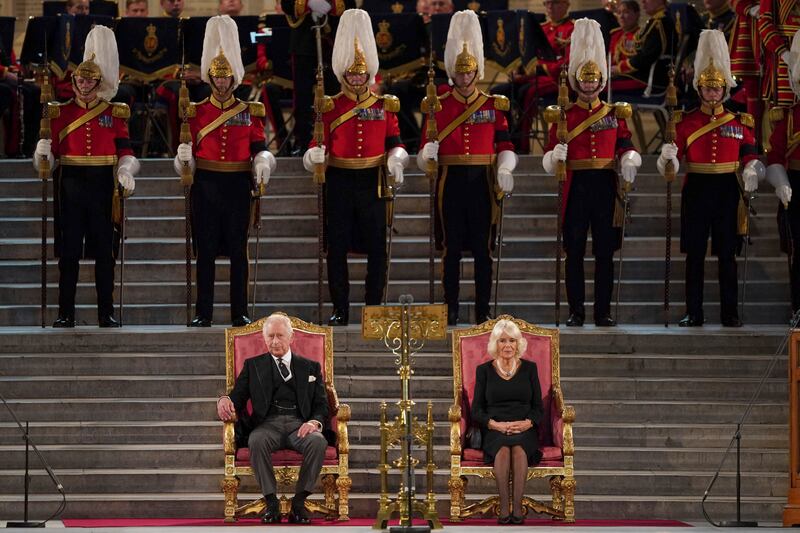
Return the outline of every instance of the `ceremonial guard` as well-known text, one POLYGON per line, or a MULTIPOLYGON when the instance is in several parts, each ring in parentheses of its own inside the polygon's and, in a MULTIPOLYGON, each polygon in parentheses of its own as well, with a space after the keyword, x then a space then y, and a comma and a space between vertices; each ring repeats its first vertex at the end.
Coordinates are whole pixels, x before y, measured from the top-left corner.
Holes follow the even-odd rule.
POLYGON ((113 202, 118 185, 131 193, 134 188, 134 177, 140 166, 130 147, 127 124, 130 113, 127 105, 108 102, 116 93, 119 76, 119 61, 115 37, 109 28, 97 25, 87 36, 83 61, 72 74, 73 98, 62 104, 50 103, 46 109, 51 124, 52 139, 44 138, 38 141, 33 159, 34 167, 38 169, 43 160, 48 160, 52 168, 58 165, 54 178, 55 253, 59 260, 59 312, 53 327, 70 328, 75 326, 75 298, 80 258, 94 258, 99 327, 120 327, 113 314, 113 295, 115 256, 115 231, 112 213, 113 202))
POLYGON ((377 51, 369 14, 361 9, 349 9, 340 18, 333 49, 332 68, 343 88, 338 95, 324 98, 322 120, 324 139, 322 145, 313 139, 303 158, 305 168, 313 172, 316 165, 325 165, 325 204, 327 240, 327 266, 329 290, 334 309, 329 325, 347 325, 349 320, 350 291, 347 258, 348 251, 367 252, 367 270, 365 282, 365 305, 379 305, 383 300, 387 271, 386 229, 387 225, 387 204, 391 197, 391 187, 403 184, 403 169, 408 165, 408 155, 401 141, 396 113, 400 107, 398 99, 390 95, 377 96, 370 89, 379 67, 377 51))
POLYGON ((455 325, 458 321, 460 264, 463 251, 471 251, 474 261, 475 299, 475 321, 480 324, 488 319, 492 276, 493 225, 498 221, 499 213, 497 199, 513 190, 513 172, 518 160, 509 137, 505 113, 510 105, 507 98, 480 92, 476 86, 484 74, 483 44, 479 20, 472 10, 455 13, 451 20, 445 48, 445 67, 454 88, 438 97, 438 103, 423 101, 423 114, 439 108, 435 113, 436 135, 431 133, 427 120, 424 135, 426 142, 417 157, 418 166, 426 172, 429 159, 438 162, 438 180, 436 185, 437 245, 443 249, 443 280, 445 301, 448 306, 448 324, 455 325))
MULTIPOLYGON (((640 8, 637 0, 622 0, 617 7, 617 16, 620 26, 611 30, 610 34, 609 49, 611 62, 608 68, 612 69, 636 53, 637 38, 640 28, 638 23, 640 16, 640 8)), ((612 92, 634 90, 641 91, 646 87, 646 83, 638 79, 627 77, 621 77, 611 80, 612 92)))
POLYGON ((195 317, 190 324, 193 328, 212 326, 216 258, 221 255, 230 257, 230 306, 232 326, 242 326, 252 322, 247 314, 248 259, 247 248, 252 192, 257 187, 265 186, 276 165, 275 157, 266 150, 263 119, 265 115, 263 103, 245 102, 234 97, 233 92, 241 82, 244 72, 236 22, 227 15, 210 18, 206 27, 201 65, 201 78, 210 85, 211 97, 190 105, 187 113, 192 142, 179 145, 174 164, 179 175, 184 165, 189 165, 194 174, 191 196, 192 230, 197 257, 196 264, 197 296, 195 317))
POLYGON ((722 326, 738 327, 742 326, 737 309, 737 268, 735 256, 746 227, 741 185, 736 172, 741 166, 744 192, 754 191, 765 172, 764 165, 759 161, 753 131, 754 123, 751 114, 728 112, 722 104, 736 84, 731 75, 728 48, 723 34, 717 30, 703 30, 700 36, 694 66, 693 84, 700 99, 700 108, 682 114, 676 112, 676 142, 664 145, 656 166, 663 176, 669 160, 677 173, 680 159, 686 159, 687 173, 682 190, 681 207, 681 251, 686 254, 686 314, 678 324, 683 327, 701 326, 704 321, 703 306, 704 263, 709 233, 712 238, 712 251, 718 258, 720 293, 720 313, 722 326))
POLYGON ((757 19, 759 12, 759 0, 733 0, 732 5, 736 15, 731 33, 728 41, 730 51, 732 75, 742 88, 730 99, 746 106, 747 112, 753 116, 756 127, 756 132, 760 130, 762 111, 760 75, 759 63, 760 41, 757 24, 757 19))
POLYGON ((763 44, 764 50, 764 83, 762 87, 762 93, 765 98, 771 100, 773 105, 782 106, 791 106, 794 102, 794 94, 790 85, 787 71, 789 60, 790 41, 800 26, 800 0, 760 0, 760 8, 757 22, 759 31, 760 40, 763 44))
POLYGON ((600 25, 595 21, 584 18, 577 21, 573 35, 568 74, 569 83, 578 96, 577 103, 568 105, 565 111, 567 136, 559 140, 557 123, 563 111, 556 106, 547 108, 545 118, 551 124, 548 147, 542 161, 545 171, 553 176, 559 163, 566 161, 567 177, 564 189, 565 211, 556 215, 563 217, 563 243, 566 254, 565 279, 570 312, 567 326, 582 326, 585 320, 584 257, 589 227, 592 233, 592 252, 595 258, 594 287, 594 325, 605 327, 616 326, 615 320, 610 316, 610 303, 613 285, 613 254, 620 247, 621 231, 614 223, 617 200, 620 184, 615 170, 619 159, 623 180, 632 184, 642 161, 632 142, 625 120, 631 116, 631 107, 625 103, 611 104, 602 102, 598 97, 609 79, 600 25))
POLYGON ((705 0, 704 5, 707 10, 702 17, 703 26, 707 29, 715 29, 723 32, 728 42, 736 19, 736 13, 731 7, 729 0, 705 0))
MULTIPOLYGON (((800 309, 800 262, 797 252, 800 247, 800 201, 792 199, 794 188, 800 187, 800 134, 800 104, 796 103, 788 108, 775 108, 770 113, 770 117, 775 121, 770 141, 770 150, 767 155, 768 166, 766 172, 766 178, 774 188, 775 192, 781 203, 779 208, 778 219, 782 249, 789 254, 790 263, 791 304, 793 313, 800 309)), ((793 38, 789 59, 789 74, 792 89, 796 95, 800 95, 800 30, 793 38)))

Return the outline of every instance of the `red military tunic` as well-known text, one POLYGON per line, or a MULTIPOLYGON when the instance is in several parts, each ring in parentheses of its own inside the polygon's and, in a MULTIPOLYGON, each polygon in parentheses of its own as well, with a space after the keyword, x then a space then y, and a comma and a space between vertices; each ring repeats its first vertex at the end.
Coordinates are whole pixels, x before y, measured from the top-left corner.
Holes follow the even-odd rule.
MULTIPOLYGON (((636 54, 637 34, 640 29, 637 24, 632 30, 626 31, 619 27, 611 30, 609 49, 611 53, 611 66, 618 66, 624 61, 628 61, 630 57, 636 54)), ((627 77, 612 78, 612 89, 616 91, 621 90, 621 91, 642 89, 646 88, 646 83, 636 79, 627 77)))
MULTIPOLYGON (((379 96, 368 91, 359 97, 346 89, 338 94, 326 99, 327 110, 323 113, 324 133, 324 142, 328 155, 328 166, 350 169, 362 169, 382 166, 385 162, 385 154, 394 147, 402 147, 398 122, 396 114, 400 108, 399 99, 390 95, 379 96)), ((316 142, 312 140, 309 147, 316 146, 316 142)))
POLYGON ((128 132, 127 120, 130 114, 128 106, 124 104, 107 102, 100 99, 96 99, 88 105, 78 100, 71 100, 62 104, 48 104, 48 111, 51 121, 53 155, 64 166, 94 166, 115 165, 120 157, 132 154, 128 132))
POLYGON ((572 32, 574 28, 574 21, 570 17, 566 17, 558 21, 548 20, 541 24, 542 29, 556 56, 556 59, 552 61, 539 61, 538 63, 542 68, 547 76, 557 82, 562 67, 569 59, 569 52, 572 32))
POLYGON ((259 152, 266 150, 263 120, 265 113, 263 104, 254 102, 244 102, 233 97, 222 103, 213 96, 193 105, 189 112, 189 122, 193 144, 193 152, 196 159, 197 168, 219 172, 239 172, 251 170, 252 157, 259 152), (223 121, 214 127, 215 121, 223 121), (229 118, 222 120, 223 114, 229 118))
POLYGON ((759 72, 757 59, 761 48, 755 44, 759 42, 758 29, 755 19, 748 14, 751 9, 759 5, 759 0, 733 0, 732 4, 736 15, 729 42, 731 61, 731 72, 734 77, 739 78, 743 76, 758 76, 759 72))
POLYGON ((679 117, 679 121, 676 126, 676 136, 675 143, 678 148, 678 160, 685 157, 687 173, 716 174, 732 173, 758 156, 753 131, 753 118, 747 114, 738 114, 727 111, 720 105, 713 109, 704 105, 697 109, 679 117), (699 131, 716 123, 718 125, 703 132, 699 131))
MULTIPOLYGON (((565 198, 564 209, 566 208, 573 170, 584 170, 616 169, 616 159, 626 152, 635 149, 631 140, 631 133, 627 127, 626 119, 630 114, 630 105, 622 103, 609 104, 597 99, 591 105, 579 100, 566 108, 568 153, 567 160, 567 179, 564 189, 565 198), (592 125, 585 128, 578 128, 592 117, 600 117, 592 125)), ((553 149, 559 142, 557 134, 557 121, 550 126, 548 145, 544 153, 553 149)))
POLYGON ((764 82, 762 89, 764 96, 774 101, 775 88, 777 84, 777 105, 788 106, 794 102, 795 96, 790 87, 786 64, 780 57, 782 53, 789 50, 793 36, 800 27, 800 2, 796 0, 782 0, 778 3, 779 13, 773 13, 774 0, 760 0, 760 15, 758 19, 758 24, 760 39, 766 50, 765 59, 764 82), (775 62, 777 62, 777 82, 775 79, 775 62))
POLYGON ((797 149, 800 145, 795 137, 800 129, 800 104, 796 104, 787 109, 774 110, 771 115, 776 112, 780 113, 780 119, 773 123, 773 129, 770 139, 770 149, 767 153, 767 165, 780 164, 790 170, 800 171, 800 153, 797 149))

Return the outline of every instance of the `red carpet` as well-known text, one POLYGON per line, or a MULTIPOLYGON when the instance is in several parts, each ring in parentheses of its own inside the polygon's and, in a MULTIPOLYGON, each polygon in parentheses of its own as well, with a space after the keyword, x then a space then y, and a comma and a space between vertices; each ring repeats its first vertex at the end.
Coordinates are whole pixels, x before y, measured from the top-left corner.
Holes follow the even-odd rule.
MULTIPOLYGON (((220 519, 165 518, 121 519, 74 519, 62 519, 65 527, 81 527, 85 528, 104 527, 213 527, 226 526, 230 527, 249 526, 261 526, 259 519, 242 519, 235 523, 226 523, 220 519)), ((683 522, 672 520, 578 520, 573 524, 564 524, 563 522, 546 519, 529 519, 525 521, 525 526, 538 527, 576 526, 581 527, 692 527, 683 522)), ((373 519, 363 518, 355 518, 345 522, 327 521, 320 519, 313 519, 311 526, 369 526, 373 525, 373 519)), ((482 526, 497 525, 496 520, 486 518, 465 520, 457 525, 470 526, 482 526)), ((442 520, 443 526, 456 525, 446 520, 442 520)), ((294 525, 284 522, 279 525, 295 527, 294 525)), ((390 522, 390 526, 396 524, 395 520, 390 522)))

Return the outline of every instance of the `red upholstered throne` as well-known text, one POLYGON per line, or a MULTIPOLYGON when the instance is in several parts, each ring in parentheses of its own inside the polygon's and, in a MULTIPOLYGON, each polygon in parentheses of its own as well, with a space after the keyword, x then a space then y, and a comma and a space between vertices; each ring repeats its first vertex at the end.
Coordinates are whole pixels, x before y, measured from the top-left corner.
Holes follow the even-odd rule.
POLYGON ((494 496, 470 505, 465 505, 469 475, 493 480, 492 466, 484 464, 483 450, 470 448, 466 436, 471 426, 470 414, 477 366, 491 359, 487 347, 492 328, 501 319, 513 320, 529 343, 522 357, 536 363, 543 397, 544 416, 538 430, 543 459, 537 466, 528 468, 527 479, 549 477, 553 504, 547 505, 525 497, 522 504, 528 509, 551 515, 566 522, 575 522, 574 503, 575 483, 573 467, 574 450, 572 428, 575 417, 574 408, 565 404, 560 384, 559 347, 559 331, 535 326, 507 315, 503 316, 468 329, 456 329, 452 331, 454 402, 449 411, 450 430, 451 476, 449 482, 451 498, 450 520, 457 521, 476 514, 491 511, 499 513, 499 496, 494 496))
MULTIPOLYGON (((339 403, 337 394, 334 388, 333 337, 332 327, 314 325, 294 317, 289 317, 294 331, 291 347, 292 351, 320 363, 329 403, 329 428, 335 432, 336 446, 328 446, 320 475, 324 494, 323 502, 310 498, 305 502, 308 511, 324 513, 328 519, 349 520, 349 493, 352 482, 349 476, 348 463, 349 446, 347 428, 347 423, 350 419, 350 406, 339 403)), ((263 498, 241 506, 237 503, 241 475, 254 475, 249 459, 249 448, 236 446, 234 422, 226 422, 223 427, 225 462, 222 488, 225 498, 224 516, 226 521, 233 521, 242 516, 261 513, 265 507, 263 498)), ((266 317, 243 327, 226 329, 226 391, 232 390, 236 377, 242 369, 245 360, 268 351, 261 333, 266 317)), ((279 485, 286 485, 293 491, 299 472, 302 456, 297 452, 290 450, 279 450, 272 455, 276 479, 279 485)), ((281 499, 281 511, 285 514, 289 512, 290 500, 283 495, 281 499)), ((249 400, 246 408, 251 409, 249 400)))

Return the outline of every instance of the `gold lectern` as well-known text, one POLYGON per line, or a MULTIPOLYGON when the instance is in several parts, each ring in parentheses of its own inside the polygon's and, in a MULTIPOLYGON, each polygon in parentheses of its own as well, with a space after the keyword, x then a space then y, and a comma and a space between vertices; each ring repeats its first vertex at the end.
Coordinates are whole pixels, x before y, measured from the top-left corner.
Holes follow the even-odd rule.
POLYGON ((447 309, 445 305, 412 305, 412 296, 405 295, 400 297, 400 306, 368 306, 363 309, 362 320, 362 338, 382 340, 387 348, 398 357, 397 362, 402 389, 402 398, 398 403, 400 414, 391 422, 387 422, 386 403, 381 404, 380 432, 381 438, 381 457, 379 466, 381 489, 378 513, 372 529, 385 529, 389 519, 394 513, 399 513, 400 525, 391 531, 405 532, 428 531, 442 527, 436 513, 433 480, 435 465, 433 459, 433 425, 432 403, 428 402, 426 422, 421 423, 411 415, 414 402, 410 399, 411 356, 421 351, 427 340, 442 340, 446 338, 446 321, 447 309), (418 462, 411 453, 414 442, 426 447, 426 483, 427 494, 424 500, 416 500, 414 467, 418 462), (388 491, 388 474, 390 466, 401 469, 403 476, 396 498, 390 499, 388 491), (401 456, 389 465, 388 448, 401 444, 401 456), (415 511, 420 513, 427 522, 428 526, 412 527, 412 516, 415 511))

